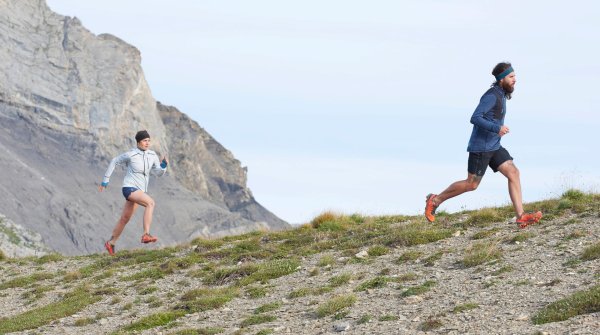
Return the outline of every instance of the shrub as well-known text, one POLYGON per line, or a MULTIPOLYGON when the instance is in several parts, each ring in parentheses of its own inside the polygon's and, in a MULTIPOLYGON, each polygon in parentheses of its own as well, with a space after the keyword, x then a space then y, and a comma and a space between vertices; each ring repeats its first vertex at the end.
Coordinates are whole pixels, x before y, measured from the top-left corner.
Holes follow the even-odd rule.
POLYGON ((316 313, 318 317, 323 317, 328 315, 332 315, 348 307, 353 305, 356 301, 356 297, 353 295, 341 295, 333 298, 320 305, 317 309, 316 313))

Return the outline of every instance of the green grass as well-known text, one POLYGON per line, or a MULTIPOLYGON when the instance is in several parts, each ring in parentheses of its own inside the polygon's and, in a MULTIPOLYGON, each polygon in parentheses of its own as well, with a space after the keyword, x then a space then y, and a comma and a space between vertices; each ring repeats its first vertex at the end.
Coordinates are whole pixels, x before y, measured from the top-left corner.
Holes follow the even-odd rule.
POLYGON ((353 305, 356 301, 356 297, 353 295, 341 295, 332 298, 318 306, 317 311, 316 309, 316 314, 319 318, 334 314, 339 312, 344 309, 353 305))
POLYGON ((225 329, 220 327, 208 327, 210 328, 190 329, 186 329, 180 330, 174 333, 169 334, 171 335, 214 335, 222 333, 226 330, 225 329))
POLYGON ((129 276, 122 277, 122 280, 127 281, 133 281, 149 279, 154 279, 154 280, 163 278, 164 277, 164 273, 163 272, 160 268, 156 267, 152 267, 141 271, 129 276))
POLYGON ((501 230, 498 228, 491 228, 493 229, 489 229, 481 231, 476 233, 471 236, 471 239, 476 240, 487 238, 492 236, 501 230))
POLYGON ((397 321, 399 318, 397 316, 391 315, 383 315, 377 320, 381 322, 393 321, 397 321))
POLYGON ((534 234, 528 231, 524 232, 522 232, 515 234, 512 238, 508 239, 508 241, 506 242, 514 244, 523 242, 535 236, 534 234))
POLYGON ((500 208, 485 208, 471 212, 468 218, 463 222, 458 225, 464 228, 471 227, 484 227, 489 225, 489 224, 502 221, 506 219, 505 214, 506 213, 502 213, 500 208))
POLYGON ((150 329, 161 326, 165 326, 174 321, 185 314, 183 311, 168 311, 164 312, 160 312, 146 316, 135 322, 122 328, 123 332, 135 332, 150 329))
POLYGON ((335 260, 333 256, 331 255, 325 255, 321 257, 317 265, 321 267, 330 266, 336 265, 335 264, 335 260))
POLYGON ((269 289, 262 287, 248 287, 245 292, 248 297, 252 299, 256 299, 258 298, 265 297, 268 293, 269 289))
POLYGON ((391 281, 390 277, 378 276, 374 278, 363 282, 353 290, 356 292, 360 292, 365 291, 371 289, 382 288, 386 286, 389 281, 391 281))
POLYGON ((423 264, 426 266, 434 266, 436 261, 440 260, 444 254, 444 252, 443 251, 439 251, 423 259, 423 264))
POLYGON ((258 269, 250 275, 246 277, 241 279, 239 282, 240 285, 245 286, 257 282, 265 283, 269 280, 278 278, 295 272, 299 269, 300 265, 300 261, 296 259, 279 259, 266 262, 258 265, 258 269))
POLYGON ((423 253, 418 251, 408 251, 406 252, 405 252, 401 255, 399 257, 396 261, 397 264, 401 264, 409 262, 418 260, 419 258, 423 256, 423 253))
POLYGON ((40 281, 54 278, 55 274, 44 272, 39 272, 26 276, 21 276, 13 279, 4 283, 0 284, 0 290, 11 288, 24 287, 31 285, 40 281))
POLYGON ((263 305, 259 307, 254 310, 254 314, 260 314, 276 310, 280 308, 281 306, 281 302, 271 302, 273 303, 268 303, 263 305))
POLYGON ((181 298, 182 302, 174 308, 177 310, 184 310, 189 313, 201 312, 219 308, 239 295, 239 290, 235 288, 226 287, 224 288, 201 288, 192 290, 184 294, 181 298))
POLYGON ((352 275, 348 273, 344 273, 337 276, 335 276, 329 279, 329 286, 334 287, 338 287, 346 284, 351 280, 352 276, 352 275))
POLYGON ((388 253, 389 253, 389 248, 386 247, 382 245, 377 245, 370 247, 368 250, 368 255, 374 257, 376 257, 384 255, 388 253))
POLYGON ((491 261, 500 259, 502 256, 502 252, 497 243, 495 242, 490 242, 486 243, 478 243, 472 246, 466 250, 462 263, 466 267, 472 267, 486 263, 491 261))
POLYGON ((455 314, 464 312, 465 311, 472 310, 478 308, 479 308, 479 304, 475 303, 466 303, 464 304, 458 305, 453 308, 452 313, 456 313, 455 314))
POLYGON ((7 257, 1 249, 0 251, 0 261, 8 259, 7 258, 7 257))
POLYGON ((100 297, 91 293, 88 288, 80 287, 64 296, 63 300, 37 308, 32 309, 13 317, 5 318, 0 318, 0 333, 14 332, 37 328, 50 323, 54 321, 74 314, 82 310, 86 307, 100 300, 100 297))
POLYGON ((302 288, 292 291, 287 297, 291 299, 303 297, 311 295, 321 295, 332 291, 334 289, 330 286, 324 286, 326 287, 322 287, 312 288, 314 287, 306 288, 302 288))
POLYGON ((585 248, 582 253, 580 258, 584 261, 588 261, 593 260, 600 258, 600 241, 592 245, 585 248))
POLYGON ((390 247, 405 246, 405 247, 435 242, 452 236, 452 230, 438 227, 434 225, 425 225, 417 223, 413 223, 391 230, 386 235, 381 236, 381 240, 386 246, 390 247))
POLYGON ((259 314, 255 315, 252 315, 243 320, 240 325, 243 328, 253 325, 261 324, 270 322, 274 321, 278 318, 277 317, 273 315, 263 314, 259 314))
POLYGON ((588 290, 576 292, 570 296, 552 303, 538 311, 532 318, 533 324, 543 324, 553 322, 563 321, 575 316, 593 313, 600 312, 600 285, 596 285, 588 290))
POLYGON ((372 318, 372 315, 366 314, 364 315, 362 315, 357 322, 358 325, 364 324, 370 322, 372 318))
POLYGON ((402 293, 401 296, 404 297, 419 295, 423 294, 429 291, 436 285, 436 281, 427 281, 423 283, 423 284, 409 288, 402 293))
POLYGON ((215 285, 219 286, 228 284, 234 282, 251 275, 259 270, 259 265, 252 263, 248 264, 244 264, 240 266, 229 267, 223 268, 218 268, 211 272, 206 275, 203 280, 204 284, 209 285, 215 285))

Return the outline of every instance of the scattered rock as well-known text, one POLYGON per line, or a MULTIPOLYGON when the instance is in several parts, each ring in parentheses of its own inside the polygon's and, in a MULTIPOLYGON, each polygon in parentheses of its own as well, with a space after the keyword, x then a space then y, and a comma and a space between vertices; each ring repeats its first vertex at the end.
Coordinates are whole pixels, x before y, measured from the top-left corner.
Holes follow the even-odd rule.
POLYGON ((368 257, 368 252, 365 250, 361 251, 359 253, 355 254, 355 258, 356 257, 360 259, 363 259, 368 257))
POLYGON ((335 324, 333 327, 336 332, 341 332, 346 331, 350 329, 350 324, 346 322, 343 323, 335 324))

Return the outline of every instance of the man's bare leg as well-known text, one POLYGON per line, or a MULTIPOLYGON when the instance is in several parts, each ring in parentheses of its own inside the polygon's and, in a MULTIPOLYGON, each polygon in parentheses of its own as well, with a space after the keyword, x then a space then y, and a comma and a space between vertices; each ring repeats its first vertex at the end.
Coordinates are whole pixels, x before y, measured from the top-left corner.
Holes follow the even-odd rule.
POLYGON ((459 181, 454 182, 449 186, 441 193, 436 196, 432 199, 433 202, 436 207, 445 201, 449 199, 457 196, 466 192, 472 191, 476 189, 479 185, 483 177, 484 176, 478 176, 474 174, 468 173, 467 179, 459 181))
POLYGON ((508 186, 509 194, 518 219, 524 212, 522 202, 522 193, 520 179, 520 172, 514 164, 512 159, 501 164, 498 169, 508 180, 508 186))

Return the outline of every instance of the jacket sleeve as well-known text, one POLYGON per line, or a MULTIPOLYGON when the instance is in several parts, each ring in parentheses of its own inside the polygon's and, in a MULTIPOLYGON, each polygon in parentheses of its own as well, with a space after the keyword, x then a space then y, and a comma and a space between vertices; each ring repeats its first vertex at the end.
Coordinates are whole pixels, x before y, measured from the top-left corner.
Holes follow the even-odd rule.
POLYGON ((481 99, 479 104, 473 114, 470 120, 471 123, 481 128, 489 131, 494 133, 498 133, 501 127, 497 124, 492 121, 485 118, 485 114, 489 112, 493 108, 496 103, 496 96, 493 94, 485 94, 481 99))
POLYGON ((121 165, 129 161, 129 156, 126 152, 112 159, 105 173, 103 178, 102 183, 103 186, 107 186, 109 182, 110 177, 115 169, 116 165, 121 165))
POLYGON ((165 174, 167 170, 167 166, 165 165, 164 169, 161 165, 161 163, 157 155, 154 155, 154 159, 152 164, 152 168, 151 170, 152 174, 156 175, 157 176, 161 176, 165 174))

